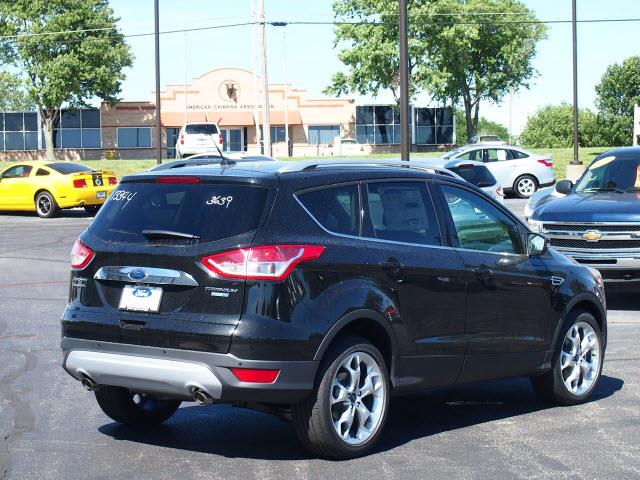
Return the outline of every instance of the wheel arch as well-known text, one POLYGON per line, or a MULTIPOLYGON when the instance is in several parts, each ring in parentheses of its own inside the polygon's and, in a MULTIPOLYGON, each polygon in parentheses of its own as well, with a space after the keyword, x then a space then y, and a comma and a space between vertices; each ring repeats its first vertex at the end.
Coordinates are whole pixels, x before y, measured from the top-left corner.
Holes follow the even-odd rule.
POLYGON ((606 350, 607 338, 607 318, 606 313, 603 307, 594 295, 588 293, 584 293, 573 298, 564 309, 561 320, 556 327, 553 344, 556 345, 560 331, 565 320, 572 312, 579 310, 585 311, 593 315, 602 333, 603 346, 606 350))
POLYGON ((317 350, 314 356, 314 360, 320 361, 329 348, 340 335, 347 333, 359 336, 372 342, 382 353, 390 373, 392 370, 393 360, 397 351, 397 340, 393 331, 387 320, 380 314, 371 310, 363 309, 358 309, 345 315, 332 326, 324 337, 317 350))

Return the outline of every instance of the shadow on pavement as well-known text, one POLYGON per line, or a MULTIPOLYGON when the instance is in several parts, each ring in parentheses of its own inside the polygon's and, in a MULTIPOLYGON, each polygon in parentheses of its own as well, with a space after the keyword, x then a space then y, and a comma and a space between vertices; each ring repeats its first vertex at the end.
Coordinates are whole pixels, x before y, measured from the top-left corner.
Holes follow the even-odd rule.
MULTIPOLYGON (((93 217, 93 214, 90 215, 86 213, 84 209, 80 208, 75 208, 73 209, 64 209, 59 211, 54 218, 82 218, 93 217)), ((50 219, 40 219, 35 212, 13 211, 1 211, 0 215, 5 216, 19 218, 21 217, 39 219, 43 221, 46 221, 50 219)))
MULTIPOLYGON (((124 440, 156 446, 215 454, 231 458, 235 457, 272 460, 296 460, 313 458, 297 441, 292 425, 268 414, 224 405, 206 407, 190 406, 181 408, 165 425, 146 430, 137 430, 114 422, 99 427, 100 432, 117 440, 124 440)), ((390 450, 413 440, 452 430, 544 410, 551 407, 537 399, 527 378, 519 378, 503 381, 489 382, 443 389, 425 394, 394 398, 384 433, 373 453, 390 450)), ((610 396, 622 388, 624 382, 620 379, 603 375, 598 388, 590 401, 597 401, 610 396)))
POLYGON ((606 290, 607 306, 608 310, 640 311, 640 296, 637 294, 640 286, 637 282, 632 284, 618 285, 606 285, 606 290))

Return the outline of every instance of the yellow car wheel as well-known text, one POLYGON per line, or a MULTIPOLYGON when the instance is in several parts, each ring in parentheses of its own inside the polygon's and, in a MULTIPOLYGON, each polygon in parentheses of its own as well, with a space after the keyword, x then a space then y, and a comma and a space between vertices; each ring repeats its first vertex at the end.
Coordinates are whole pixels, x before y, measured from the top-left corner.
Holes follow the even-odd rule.
POLYGON ((36 211, 39 217, 44 218, 51 218, 55 216, 58 210, 58 206, 56 201, 54 197, 47 191, 43 191, 38 193, 35 199, 35 203, 36 211))

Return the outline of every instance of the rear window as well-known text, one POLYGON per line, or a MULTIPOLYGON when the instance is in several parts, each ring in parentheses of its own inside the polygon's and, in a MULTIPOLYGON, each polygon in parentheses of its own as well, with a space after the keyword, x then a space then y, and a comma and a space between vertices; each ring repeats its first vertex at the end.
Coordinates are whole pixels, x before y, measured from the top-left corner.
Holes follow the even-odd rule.
MULTIPOLYGON (((176 184, 136 183, 122 183, 111 195, 88 229, 96 236, 107 241, 135 243, 158 242, 157 238, 151 239, 143 235, 143 231, 168 231, 200 237, 189 242, 206 243, 252 231, 258 227, 265 205, 268 189, 264 187, 226 183, 176 184)), ((168 238, 162 242, 184 242, 184 240, 168 238)))
POLYGON ((218 132, 216 125, 212 124, 188 124, 185 130, 187 134, 201 134, 208 135, 217 134, 218 132))
POLYGON ((56 163, 52 163, 46 164, 47 167, 52 169, 62 174, 67 174, 83 172, 92 171, 92 168, 86 166, 81 164, 68 162, 58 162, 56 163))
POLYGON ((480 188, 492 186, 496 184, 497 182, 495 178, 491 173, 488 168, 480 165, 462 165, 450 168, 448 168, 468 182, 480 188))

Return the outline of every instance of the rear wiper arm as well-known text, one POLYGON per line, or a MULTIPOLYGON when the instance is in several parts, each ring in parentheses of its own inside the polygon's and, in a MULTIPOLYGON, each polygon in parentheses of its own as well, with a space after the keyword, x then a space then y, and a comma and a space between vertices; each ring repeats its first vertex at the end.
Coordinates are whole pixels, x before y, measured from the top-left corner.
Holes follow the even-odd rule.
POLYGON ((199 236, 187 233, 165 230, 143 230, 142 235, 150 239, 199 239, 199 236))

